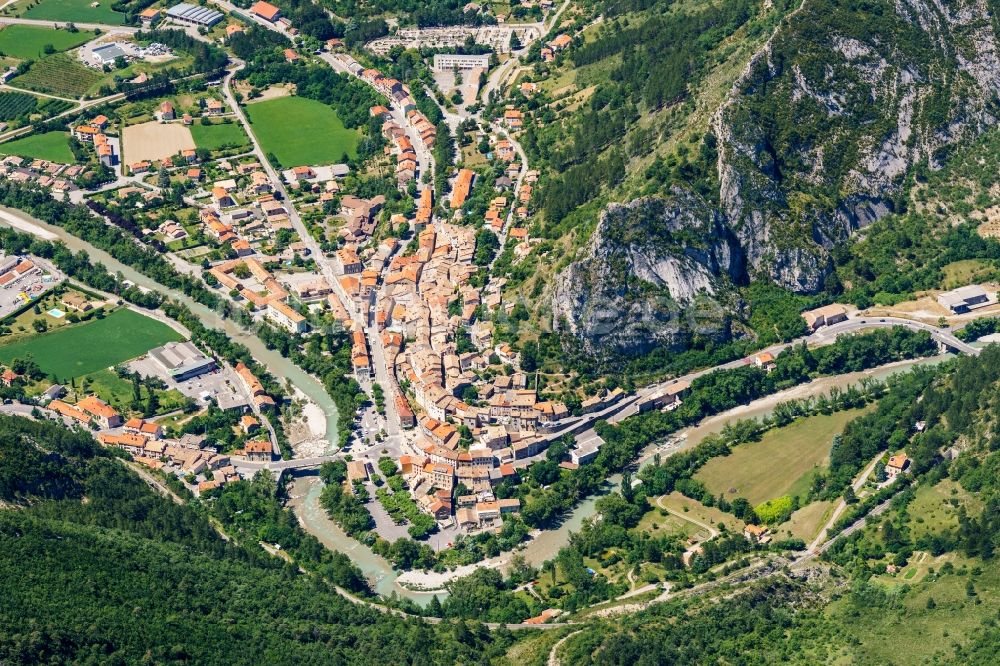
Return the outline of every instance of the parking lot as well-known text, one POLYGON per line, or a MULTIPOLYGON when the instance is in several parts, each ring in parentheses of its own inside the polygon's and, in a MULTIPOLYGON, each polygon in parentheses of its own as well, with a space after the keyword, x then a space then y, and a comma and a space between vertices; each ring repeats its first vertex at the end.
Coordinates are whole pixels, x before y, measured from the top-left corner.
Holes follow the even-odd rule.
POLYGON ((9 273, 12 277, 0 288, 0 318, 6 317, 23 307, 27 302, 38 299, 63 280, 64 276, 51 265, 44 261, 31 257, 30 261, 35 264, 35 267, 18 277, 14 271, 7 271, 0 279, 9 273))
POLYGON ((220 369, 180 382, 174 381, 159 364, 145 356, 130 363, 129 367, 144 377, 153 376, 163 380, 170 388, 174 388, 203 405, 207 405, 209 400, 213 400, 219 408, 226 410, 240 408, 250 405, 250 401, 234 370, 220 369))

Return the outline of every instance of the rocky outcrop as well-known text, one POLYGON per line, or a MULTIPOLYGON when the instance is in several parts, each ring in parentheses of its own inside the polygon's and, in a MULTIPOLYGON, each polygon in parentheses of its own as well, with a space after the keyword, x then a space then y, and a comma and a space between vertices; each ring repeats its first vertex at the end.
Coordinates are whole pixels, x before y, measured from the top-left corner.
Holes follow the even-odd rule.
POLYGON ((985 0, 962 0, 947 4, 929 0, 901 0, 884 4, 882 13, 869 13, 822 0, 809 0, 753 59, 713 121, 719 146, 718 169, 721 213, 740 241, 752 276, 769 279, 800 294, 818 291, 831 269, 828 251, 855 231, 894 211, 905 192, 906 178, 916 163, 935 168, 941 152, 959 140, 974 136, 995 123, 995 101, 1000 85, 998 38, 985 0))
POLYGON ((605 210, 583 258, 558 275, 554 289, 553 303, 556 328, 572 333, 591 355, 644 353, 657 347, 684 348, 694 335, 723 339, 729 337, 731 318, 728 313, 734 302, 731 285, 743 272, 742 257, 734 239, 722 223, 719 214, 691 194, 677 189, 670 198, 642 198, 623 205, 612 205, 605 210))
MULTIPOLYGON (((644 200, 606 210, 587 254, 561 275, 551 301, 557 317, 591 349, 598 352, 602 340, 623 353, 640 353, 657 343, 681 345, 686 333, 677 318, 699 300, 713 303, 734 315, 735 300, 726 296, 733 282, 763 279, 798 293, 818 293, 832 270, 830 250, 853 232, 898 209, 915 165, 935 169, 950 147, 995 125, 1000 107, 1000 44, 986 0, 894 0, 865 6, 821 0, 807 0, 753 57, 712 120, 717 147, 717 201, 712 208, 678 191, 656 203, 644 200), (649 212, 662 226, 648 226, 650 234, 667 233, 665 244, 653 238, 616 248, 611 239, 616 228, 631 228, 632 210, 649 212), (693 253, 691 245, 676 242, 675 226, 710 229, 706 246, 693 253), (622 315, 615 314, 614 298, 624 299, 622 315)), ((723 336, 729 328, 722 316, 714 330, 723 336)))

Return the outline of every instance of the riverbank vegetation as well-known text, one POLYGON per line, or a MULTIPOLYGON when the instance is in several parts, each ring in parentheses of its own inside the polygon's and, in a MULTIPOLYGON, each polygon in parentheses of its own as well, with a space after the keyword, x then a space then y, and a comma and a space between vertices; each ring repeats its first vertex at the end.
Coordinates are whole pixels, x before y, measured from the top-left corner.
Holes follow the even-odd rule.
POLYGON ((1000 347, 987 347, 979 357, 963 357, 949 364, 895 378, 875 411, 851 422, 842 438, 875 445, 874 451, 903 449, 911 461, 908 474, 886 485, 880 464, 874 472, 882 488, 851 507, 833 529, 840 530, 880 507, 885 512, 868 518, 867 525, 838 540, 823 556, 835 569, 832 577, 816 567, 801 577, 777 571, 735 593, 722 587, 719 596, 707 589, 703 598, 678 599, 586 628, 567 640, 558 657, 580 664, 676 661, 735 658, 752 651, 762 663, 992 663, 999 638, 995 608, 1000 599, 1000 573, 995 554, 998 525, 1000 456, 994 443, 995 404, 1000 394, 1000 347))

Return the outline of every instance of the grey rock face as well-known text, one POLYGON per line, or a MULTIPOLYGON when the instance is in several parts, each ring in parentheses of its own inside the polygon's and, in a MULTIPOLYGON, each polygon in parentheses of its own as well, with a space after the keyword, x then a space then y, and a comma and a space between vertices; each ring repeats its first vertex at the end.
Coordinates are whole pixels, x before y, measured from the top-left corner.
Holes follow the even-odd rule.
POLYGON ((682 349, 694 334, 723 339, 729 335, 730 317, 722 303, 731 304, 730 283, 742 273, 742 256, 717 213, 688 192, 677 190, 672 198, 646 198, 606 208, 584 256, 557 276, 552 299, 556 327, 570 331, 590 354, 621 353, 643 353, 660 346, 682 349))
POLYGON ((829 251, 853 232, 893 212, 905 192, 906 178, 916 164, 937 169, 942 151, 995 125, 1000 91, 1000 44, 986 0, 896 0, 884 2, 883 19, 876 27, 861 26, 850 8, 807 0, 801 10, 788 20, 752 58, 711 121, 717 144, 718 205, 710 206, 691 194, 674 188, 670 197, 608 207, 584 256, 561 273, 550 296, 557 325, 573 333, 591 353, 642 353, 659 344, 681 349, 696 333, 722 339, 730 335, 740 304, 731 291, 733 284, 761 278, 798 293, 817 293, 832 270, 829 251))

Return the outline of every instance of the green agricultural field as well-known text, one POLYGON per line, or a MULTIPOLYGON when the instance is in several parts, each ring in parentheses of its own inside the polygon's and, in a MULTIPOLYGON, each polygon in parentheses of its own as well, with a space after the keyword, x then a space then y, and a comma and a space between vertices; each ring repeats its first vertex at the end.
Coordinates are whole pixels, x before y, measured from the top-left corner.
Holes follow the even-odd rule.
POLYGON ((45 56, 45 46, 52 46, 56 52, 62 52, 83 44, 94 37, 94 33, 89 31, 70 32, 66 30, 58 30, 49 28, 25 25, 10 25, 0 30, 0 52, 6 55, 24 59, 36 59, 45 56))
POLYGON ((103 74, 87 67, 65 54, 55 54, 36 61, 25 74, 14 79, 15 85, 59 96, 78 99, 105 78, 103 74))
POLYGON ((32 112, 38 107, 38 98, 31 94, 16 92, 0 92, 0 121, 8 121, 16 119, 32 112))
POLYGON ((39 134, 35 134, 22 138, 0 144, 0 155, 15 155, 48 160, 63 163, 72 163, 75 159, 69 148, 68 140, 69 136, 68 132, 55 131, 39 134))
POLYGON ((127 309, 122 308, 103 318, 6 345, 0 347, 0 363, 8 363, 15 358, 33 358, 44 372, 55 375, 61 381, 95 372, 141 355, 152 348, 171 341, 178 341, 183 338, 167 325, 127 309))
POLYGON ((191 132, 197 147, 209 150, 219 150, 225 148, 235 148, 243 146, 249 147, 249 138, 238 123, 220 123, 208 125, 195 124, 191 126, 191 132))
POLYGON ((755 506, 766 501, 788 494, 804 495, 815 470, 827 464, 833 436, 841 432, 848 422, 866 412, 870 408, 840 411, 829 415, 817 415, 798 420, 787 426, 766 432, 760 441, 737 446, 730 455, 710 460, 695 476, 715 495, 724 494, 729 498, 745 497, 755 506))
POLYGON ((344 153, 351 157, 355 157, 359 133, 345 127, 332 108, 315 100, 292 96, 252 103, 245 107, 255 134, 265 152, 274 154, 284 167, 341 163, 344 153))
POLYGON ((37 5, 24 12, 23 17, 33 19, 68 21, 84 23, 97 23, 113 25, 122 25, 126 15, 112 10, 113 0, 99 0, 99 5, 95 7, 91 6, 95 0, 42 0, 37 5))

